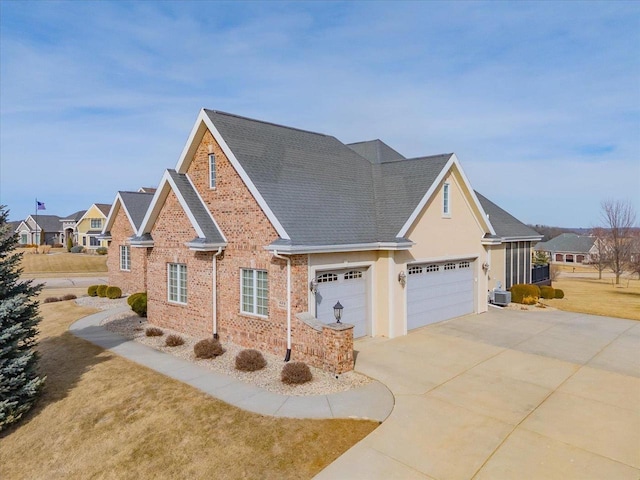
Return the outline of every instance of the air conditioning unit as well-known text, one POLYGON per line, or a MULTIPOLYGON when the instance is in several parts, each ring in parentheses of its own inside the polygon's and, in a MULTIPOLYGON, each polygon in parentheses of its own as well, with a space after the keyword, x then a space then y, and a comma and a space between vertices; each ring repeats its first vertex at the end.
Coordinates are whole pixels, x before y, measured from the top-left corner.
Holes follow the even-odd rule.
POLYGON ((494 291, 492 297, 492 303, 493 303, 500 306, 507 306, 511 301, 511 293, 507 291, 494 291))

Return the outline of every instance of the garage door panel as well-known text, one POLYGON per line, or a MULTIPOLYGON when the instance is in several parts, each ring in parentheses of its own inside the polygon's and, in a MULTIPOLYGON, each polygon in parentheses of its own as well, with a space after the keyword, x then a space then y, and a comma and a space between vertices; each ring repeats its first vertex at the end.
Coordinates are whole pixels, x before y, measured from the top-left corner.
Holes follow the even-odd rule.
POLYGON ((354 325, 354 339, 368 334, 368 303, 366 277, 364 273, 361 278, 345 278, 345 273, 353 272, 353 270, 338 270, 329 272, 336 275, 337 281, 319 283, 316 295, 316 318, 325 323, 335 323, 334 306, 338 300, 344 308, 341 321, 354 325))
POLYGON ((412 267, 409 271, 419 272, 408 275, 407 294, 407 328, 411 329, 474 312, 474 293, 473 270, 467 262, 445 262, 437 264, 432 264, 412 267))

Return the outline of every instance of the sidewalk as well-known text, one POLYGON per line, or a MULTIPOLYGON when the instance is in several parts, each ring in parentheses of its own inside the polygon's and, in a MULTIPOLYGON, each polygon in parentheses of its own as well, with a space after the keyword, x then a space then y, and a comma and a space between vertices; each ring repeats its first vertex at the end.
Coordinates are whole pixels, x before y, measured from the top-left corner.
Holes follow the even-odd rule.
POLYGON ((107 310, 82 318, 70 326, 70 332, 75 335, 132 361, 187 384, 230 404, 251 412, 278 417, 327 419, 340 418, 366 419, 382 422, 389 416, 394 406, 394 397, 386 386, 375 380, 365 386, 334 394, 309 396, 291 396, 273 393, 252 385, 244 383, 232 377, 220 374, 187 361, 156 350, 108 331, 100 325, 102 320, 116 314, 129 310, 126 306, 115 309, 107 310))

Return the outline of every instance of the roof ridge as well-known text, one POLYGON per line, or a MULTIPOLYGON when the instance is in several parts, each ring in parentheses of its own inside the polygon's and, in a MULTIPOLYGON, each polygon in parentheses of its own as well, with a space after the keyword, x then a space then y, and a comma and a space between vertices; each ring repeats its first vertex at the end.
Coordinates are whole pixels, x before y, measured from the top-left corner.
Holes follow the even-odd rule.
POLYGON ((325 137, 333 137, 335 136, 322 133, 289 126, 272 122, 270 122, 253 118, 222 111, 209 109, 204 108, 205 112, 212 112, 212 113, 224 115, 241 119, 259 123, 278 127, 301 132, 317 135, 325 137))

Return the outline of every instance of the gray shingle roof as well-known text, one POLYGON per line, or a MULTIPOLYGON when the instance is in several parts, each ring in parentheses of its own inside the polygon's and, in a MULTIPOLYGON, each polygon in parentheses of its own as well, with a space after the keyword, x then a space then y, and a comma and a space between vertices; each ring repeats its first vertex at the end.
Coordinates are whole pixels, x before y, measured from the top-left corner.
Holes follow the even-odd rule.
POLYGON ((538 243, 535 247, 535 250, 539 251, 560 252, 588 253, 595 243, 595 237, 582 236, 572 233, 564 233, 545 242, 538 243))
POLYGON ((136 192, 120 191, 119 194, 122 201, 134 224, 133 227, 135 231, 139 228, 153 197, 153 193, 144 193, 136 192))
POLYGON ((172 169, 167 170, 178 190, 180 194, 184 199, 190 212, 205 236, 200 238, 196 237, 191 243, 198 244, 226 244, 224 237, 212 219, 210 214, 194 189, 193 186, 185 174, 180 174, 172 169))
POLYGON ((111 208, 111 204, 109 204, 95 203, 96 207, 107 217, 111 208))
POLYGON ((476 195, 485 212, 489 217, 490 224, 492 224, 497 235, 504 238, 517 237, 543 237, 539 233, 532 229, 476 191, 476 195))
POLYGON ((347 146, 366 159, 375 164, 405 159, 403 155, 398 152, 377 138, 376 140, 366 141, 347 144, 347 146))
POLYGON ((86 210, 81 210, 68 215, 67 217, 61 218, 61 221, 76 221, 76 222, 81 218, 83 217, 86 212, 86 210))
MULTIPOLYGON (((60 217, 56 215, 43 215, 37 214, 37 222, 40 228, 45 232, 58 232, 62 230, 62 226, 60 222, 60 217)), ((35 214, 31 216, 36 221, 36 216, 35 214)))

